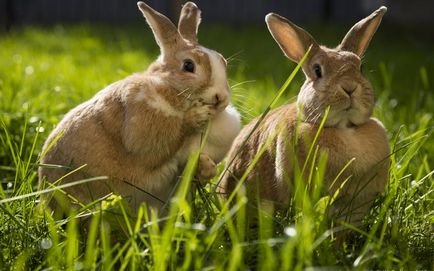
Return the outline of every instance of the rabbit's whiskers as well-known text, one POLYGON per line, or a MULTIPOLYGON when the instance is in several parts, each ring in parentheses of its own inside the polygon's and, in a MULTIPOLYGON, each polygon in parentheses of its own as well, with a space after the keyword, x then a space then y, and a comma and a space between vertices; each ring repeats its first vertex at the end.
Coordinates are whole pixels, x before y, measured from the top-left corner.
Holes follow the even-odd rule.
POLYGON ((324 102, 321 102, 319 105, 311 110, 308 110, 311 112, 305 117, 304 121, 307 122, 312 123, 316 123, 316 122, 319 118, 321 116, 321 112, 318 112, 320 108, 322 108, 324 106, 324 102))
POLYGON ((241 50, 233 54, 227 58, 226 59, 226 60, 228 63, 236 59, 236 57, 240 55, 243 51, 244 50, 241 50))
POLYGON ((235 88, 243 84, 250 83, 254 83, 257 81, 255 80, 245 80, 247 81, 242 81, 234 84, 234 85, 231 86, 231 88, 235 88))
POLYGON ((189 88, 185 88, 184 90, 177 94, 177 96, 179 96, 184 95, 187 91, 187 94, 190 89, 191 88, 189 88))

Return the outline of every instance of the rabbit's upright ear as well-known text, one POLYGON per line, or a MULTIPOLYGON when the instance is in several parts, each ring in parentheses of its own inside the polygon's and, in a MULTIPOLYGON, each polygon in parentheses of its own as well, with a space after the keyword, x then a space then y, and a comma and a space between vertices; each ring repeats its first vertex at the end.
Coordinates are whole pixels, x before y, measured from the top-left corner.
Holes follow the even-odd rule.
POLYGON ((269 30, 271 34, 278 44, 286 56, 290 59, 298 63, 302 58, 308 49, 311 45, 318 46, 316 42, 309 33, 304 30, 291 22, 285 18, 279 15, 272 13, 268 13, 265 19, 269 30))
POLYGON ((346 35, 341 43, 339 47, 341 50, 353 52, 354 53, 361 57, 363 55, 367 48, 371 39, 376 31, 379 25, 384 14, 387 12, 387 8, 383 6, 377 10, 367 17, 363 19, 353 26, 346 35))
POLYGON ((180 33, 183 38, 197 44, 197 37, 198 27, 201 21, 201 12, 195 3, 191 2, 187 2, 182 8, 178 25, 178 29, 180 33))
POLYGON ((175 50, 176 46, 182 39, 175 25, 165 16, 156 11, 140 0, 137 4, 139 8, 153 32, 155 38, 160 48, 163 55, 168 52, 175 50))

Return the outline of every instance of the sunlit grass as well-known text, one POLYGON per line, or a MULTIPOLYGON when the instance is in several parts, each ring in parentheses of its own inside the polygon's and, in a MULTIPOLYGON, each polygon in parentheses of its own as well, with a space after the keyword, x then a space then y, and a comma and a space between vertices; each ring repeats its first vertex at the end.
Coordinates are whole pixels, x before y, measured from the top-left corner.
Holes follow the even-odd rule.
MULTIPOLYGON (((178 189, 167 213, 158 220, 144 205, 135 218, 130 218, 118 197, 112 196, 99 203, 103 209, 93 212, 85 232, 76 216, 90 213, 84 210, 61 220, 55 220, 38 203, 41 191, 37 189, 37 169, 42 142, 66 112, 108 84, 134 72, 142 70, 159 54, 149 29, 144 26, 88 26, 60 27, 49 28, 26 28, 0 38, 0 269, 51 269, 154 270, 191 269, 220 270, 261 269, 303 270, 308 267, 339 267, 351 269, 432 269, 434 260, 434 171, 433 107, 434 52, 423 42, 403 45, 395 40, 390 41, 377 35, 366 57, 365 73, 376 89, 377 103, 375 114, 387 127, 392 151, 390 181, 386 193, 377 200, 363 226, 332 225, 326 214, 327 199, 321 189, 325 158, 312 147, 311 156, 320 160, 318 168, 305 168, 310 174, 310 186, 319 188, 304 194, 307 185, 299 175, 294 182, 297 188, 288 210, 274 215, 269 206, 258 207, 247 201, 242 189, 233 195, 232 204, 223 204, 213 192, 218 176, 206 187, 195 184, 192 175, 197 157, 192 158, 178 184, 178 189), (333 236, 341 229, 349 229, 356 234, 340 248, 333 236), (246 216, 251 209, 259 211, 257 228, 249 228, 246 216), (117 236, 108 221, 113 221, 113 211, 122 225, 122 232, 117 236)), ((264 27, 237 29, 226 27, 202 27, 198 36, 204 45, 212 46, 229 58, 229 81, 233 88, 233 100, 246 122, 263 113, 279 93, 279 88, 296 66, 284 58, 264 27)), ((274 106, 293 100, 303 80, 299 73, 274 106)), ((331 28, 331 32, 318 29, 319 40, 328 40, 327 33, 339 32, 339 28, 331 28)))

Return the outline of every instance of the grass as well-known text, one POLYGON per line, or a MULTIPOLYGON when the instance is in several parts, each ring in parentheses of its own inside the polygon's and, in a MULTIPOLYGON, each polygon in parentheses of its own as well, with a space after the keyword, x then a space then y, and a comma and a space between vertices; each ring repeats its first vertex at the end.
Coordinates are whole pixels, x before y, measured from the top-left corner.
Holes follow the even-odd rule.
MULTIPOLYGON (((362 227, 338 225, 355 231, 351 241, 340 247, 333 238, 334 232, 324 210, 327 199, 319 189, 308 193, 296 193, 287 211, 272 216, 267 205, 260 211, 258 229, 246 229, 245 213, 250 204, 243 195, 236 195, 231 205, 222 205, 212 192, 212 186, 196 187, 192 197, 188 195, 194 164, 194 157, 186 168, 163 228, 144 207, 139 211, 139 220, 123 220, 127 239, 117 242, 112 240, 108 223, 111 208, 122 209, 117 196, 111 196, 104 201, 102 210, 93 214, 88 232, 83 234, 75 213, 58 222, 38 205, 37 175, 36 170, 43 140, 66 112, 108 84, 145 68, 159 53, 147 26, 79 26, 27 27, 0 36, 0 269, 30 269, 35 270, 56 269, 121 269, 141 270, 194 269, 217 270, 260 269, 302 270, 317 267, 364 270, 369 269, 406 269, 432 270, 434 266, 434 185, 432 174, 434 169, 433 111, 434 105, 434 54, 429 37, 423 40, 417 32, 385 27, 380 29, 365 57, 365 73, 376 89, 377 103, 374 115, 383 121, 388 131, 393 152, 389 186, 384 196, 378 199, 362 227)), ((242 114, 245 123, 265 110, 295 66, 285 59, 264 26, 240 27, 205 26, 200 29, 199 37, 202 44, 210 46, 230 58, 229 73, 230 83, 233 87, 233 101, 242 114)), ((313 36, 328 45, 333 45, 344 35, 345 29, 339 26, 312 27, 313 36)), ((304 79, 299 73, 278 101, 277 105, 293 101, 304 79)), ((320 164, 311 179, 319 185, 324 167, 320 164)), ((304 191, 305 183, 299 180, 296 191, 304 191)))

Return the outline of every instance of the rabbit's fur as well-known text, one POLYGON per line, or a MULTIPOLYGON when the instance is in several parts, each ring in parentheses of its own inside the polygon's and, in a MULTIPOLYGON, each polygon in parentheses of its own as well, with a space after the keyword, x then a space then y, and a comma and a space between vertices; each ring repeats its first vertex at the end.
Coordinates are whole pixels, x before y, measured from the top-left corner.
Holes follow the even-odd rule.
POLYGON ((295 103, 286 105, 271 111, 255 131, 248 137, 259 118, 245 126, 235 140, 227 159, 228 163, 218 190, 227 196, 232 193, 241 178, 260 150, 273 135, 275 136, 255 166, 249 173, 245 182, 247 196, 254 202, 257 196, 264 202, 273 202, 279 207, 284 208, 288 206, 293 189, 292 179, 295 163, 302 167, 306 160, 308 151, 328 106, 330 110, 317 141, 320 150, 328 155, 324 186, 332 196, 345 180, 349 178, 339 195, 339 199, 331 206, 330 213, 333 218, 358 222, 366 215, 376 195, 384 191, 388 178, 390 152, 385 128, 379 120, 371 117, 374 104, 374 96, 372 86, 361 72, 361 58, 387 9, 383 7, 358 23, 351 29, 337 48, 331 49, 318 45, 308 33, 279 15, 271 13, 266 16, 266 22, 272 35, 288 58, 296 62, 300 61, 311 45, 311 51, 302 67, 306 79, 295 103), (355 159, 338 179, 335 184, 331 186, 334 179, 351 159, 355 159))
MULTIPOLYGON (((229 105, 229 89, 226 72, 226 61, 219 53, 201 46, 197 41, 197 32, 200 21, 200 11, 194 3, 188 2, 182 8, 178 28, 165 16, 157 12, 142 2, 137 3, 152 30, 162 54, 146 71, 132 75, 110 85, 98 93, 91 99, 79 105, 67 113, 48 138, 43 148, 42 164, 51 164, 69 166, 70 170, 64 168, 40 167, 39 172, 40 183, 42 187, 47 181, 58 185, 95 176, 107 176, 108 180, 91 182, 64 189, 68 194, 85 204, 113 192, 122 196, 134 211, 143 202, 158 210, 167 202, 175 186, 176 180, 191 153, 199 148, 201 137, 209 121, 211 121, 210 135, 200 156, 197 172, 199 179, 206 180, 215 174, 215 164, 222 160, 240 129, 239 113, 229 105), (85 167, 63 178, 68 171, 83 166, 85 167)), ((66 196, 59 192, 55 196, 62 199, 62 210, 70 209, 75 201, 65 200, 66 196)), ((53 199, 51 206, 57 208, 53 199)))

